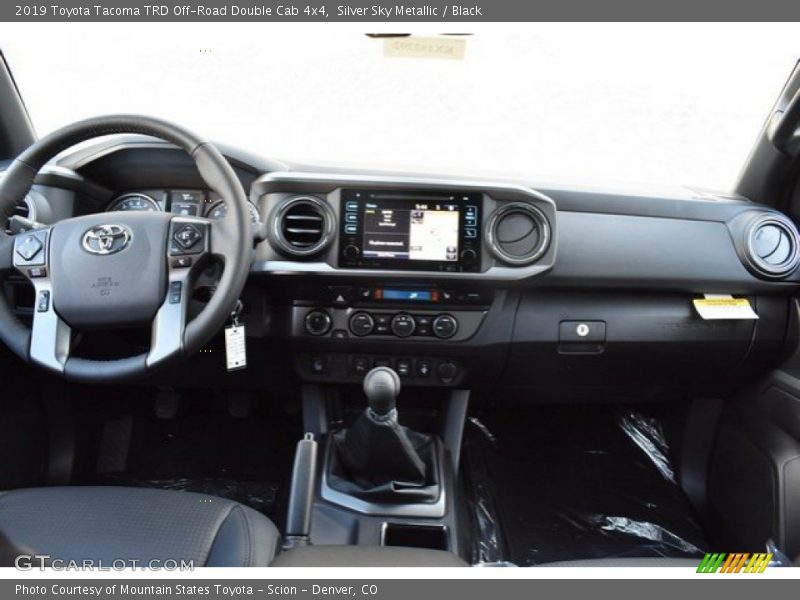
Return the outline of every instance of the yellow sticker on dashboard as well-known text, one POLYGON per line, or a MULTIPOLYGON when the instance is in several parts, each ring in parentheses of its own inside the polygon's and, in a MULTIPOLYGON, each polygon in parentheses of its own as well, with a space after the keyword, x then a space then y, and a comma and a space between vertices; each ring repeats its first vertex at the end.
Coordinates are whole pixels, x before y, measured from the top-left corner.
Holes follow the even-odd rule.
POLYGON ((409 36, 409 37, 384 38, 384 56, 390 57, 464 60, 466 40, 460 38, 446 37, 423 37, 409 36))
POLYGON ((707 294, 704 298, 694 299, 693 302, 695 309, 702 318, 708 320, 747 320, 758 319, 758 316, 752 308, 748 299, 744 298, 734 298, 729 295, 717 295, 707 294))

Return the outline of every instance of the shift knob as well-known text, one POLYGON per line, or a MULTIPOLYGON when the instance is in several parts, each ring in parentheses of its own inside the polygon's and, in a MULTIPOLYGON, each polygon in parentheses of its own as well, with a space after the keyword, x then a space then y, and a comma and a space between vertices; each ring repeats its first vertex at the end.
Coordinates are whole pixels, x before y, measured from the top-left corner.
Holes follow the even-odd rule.
POLYGON ((400 391, 401 385, 400 379, 397 373, 392 369, 388 367, 375 367, 366 374, 363 383, 363 389, 368 401, 370 409, 377 415, 382 416, 386 415, 395 408, 395 401, 400 391))

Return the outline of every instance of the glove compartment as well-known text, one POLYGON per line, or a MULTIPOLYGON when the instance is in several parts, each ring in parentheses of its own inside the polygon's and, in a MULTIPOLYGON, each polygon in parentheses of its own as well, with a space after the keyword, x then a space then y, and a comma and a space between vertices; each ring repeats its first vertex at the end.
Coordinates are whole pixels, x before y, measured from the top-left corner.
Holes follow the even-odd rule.
POLYGON ((751 304, 759 316, 759 320, 703 320, 695 310, 691 301, 698 296, 679 294, 552 293, 530 291, 522 294, 518 308, 503 386, 511 399, 527 401, 608 401, 657 399, 664 394, 683 392, 724 394, 740 385, 743 380, 765 370, 780 360, 784 346, 789 298, 781 296, 749 297, 751 304))

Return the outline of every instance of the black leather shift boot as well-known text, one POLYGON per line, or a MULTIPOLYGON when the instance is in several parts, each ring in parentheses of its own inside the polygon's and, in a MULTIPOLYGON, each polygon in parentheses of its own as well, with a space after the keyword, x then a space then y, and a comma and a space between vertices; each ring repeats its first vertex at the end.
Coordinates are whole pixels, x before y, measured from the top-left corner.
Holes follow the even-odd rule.
POLYGON ((334 489, 368 501, 387 503, 403 503, 433 501, 439 496, 438 470, 436 460, 435 443, 431 436, 412 431, 399 425, 395 410, 384 417, 379 417, 367 409, 356 421, 351 428, 334 434, 328 483, 334 489))

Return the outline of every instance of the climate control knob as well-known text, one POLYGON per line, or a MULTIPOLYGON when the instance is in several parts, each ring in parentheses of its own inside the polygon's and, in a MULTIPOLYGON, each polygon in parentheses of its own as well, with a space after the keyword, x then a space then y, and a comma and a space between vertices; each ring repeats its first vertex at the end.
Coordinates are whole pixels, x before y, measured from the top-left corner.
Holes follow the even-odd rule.
POLYGON ((330 330, 332 323, 331 317, 326 311, 320 310, 312 310, 305 316, 304 325, 306 332, 312 335, 317 336, 325 335, 330 330))
POLYGON ((356 312, 351 317, 349 321, 349 328, 352 333, 357 336, 365 336, 371 334, 374 328, 374 322, 373 318, 369 313, 363 312, 356 312))
POLYGON ((452 315, 446 314, 442 314, 435 318, 432 324, 432 329, 435 336, 441 339, 447 339, 453 337, 456 333, 458 329, 458 321, 452 315))
POLYGON ((391 325, 391 331, 397 336, 403 338, 410 336, 415 332, 416 324, 412 316, 406 313, 399 313, 392 318, 391 325))

